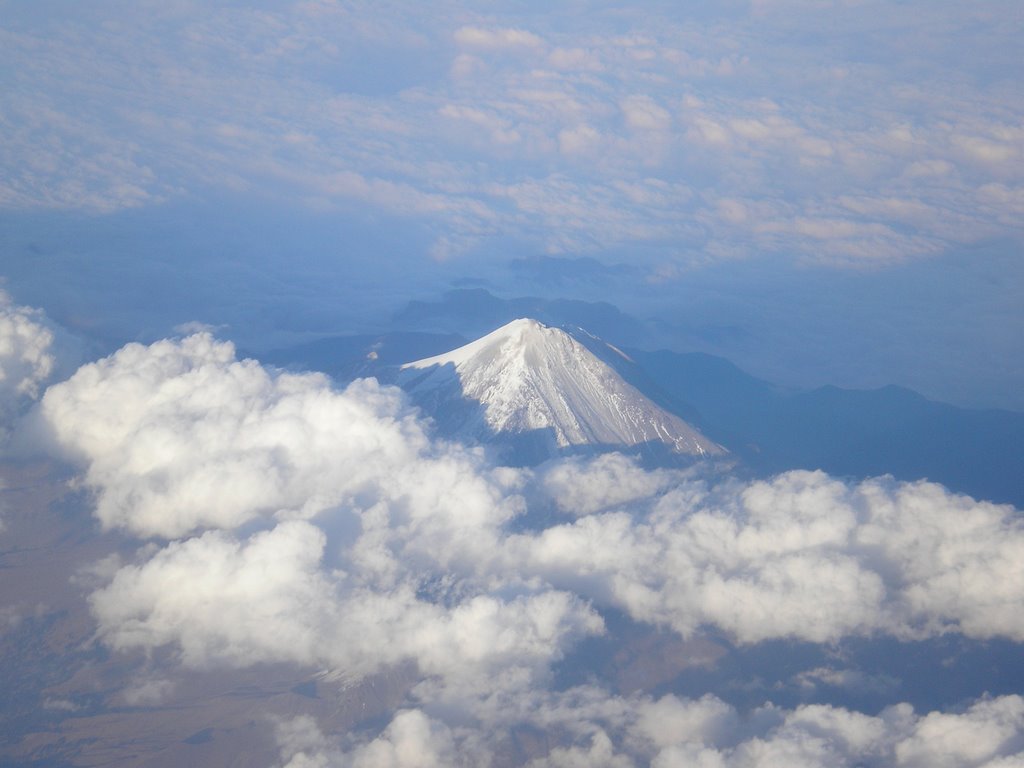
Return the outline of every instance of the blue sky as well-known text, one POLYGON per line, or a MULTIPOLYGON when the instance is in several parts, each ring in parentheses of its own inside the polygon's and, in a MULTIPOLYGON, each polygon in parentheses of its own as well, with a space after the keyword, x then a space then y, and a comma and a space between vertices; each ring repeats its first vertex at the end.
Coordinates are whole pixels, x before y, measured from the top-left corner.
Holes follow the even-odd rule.
POLYGON ((10 291, 69 323, 91 323, 117 339, 163 335, 203 296, 190 319, 225 325, 251 347, 289 331, 311 334, 359 330, 412 296, 427 297, 464 276, 488 280, 496 293, 553 292, 544 279, 517 285, 503 269, 511 258, 587 256, 634 270, 593 290, 613 303, 676 325, 659 343, 718 352, 761 375, 787 384, 869 386, 898 382, 957 403, 1023 408, 1020 276, 1024 181, 1019 3, 767 1, 760 2, 607 4, 439 3, 426 8, 400 3, 8 3, 3 10, 0 215, 10 291), (700 343, 700 326, 740 326, 752 344, 700 343), (313 304, 325 308, 289 330, 259 322, 259 315, 307 316, 313 304), (249 315, 217 309, 239 303, 238 291, 252 296, 249 315))

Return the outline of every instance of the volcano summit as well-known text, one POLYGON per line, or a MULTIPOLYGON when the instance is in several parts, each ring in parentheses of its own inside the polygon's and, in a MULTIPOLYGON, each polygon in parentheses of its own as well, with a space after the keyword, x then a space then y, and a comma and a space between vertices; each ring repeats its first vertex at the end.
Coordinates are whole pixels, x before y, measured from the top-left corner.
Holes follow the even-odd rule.
MULTIPOLYGON (((518 319, 471 343, 450 352, 402 365, 397 381, 433 419, 444 436, 463 440, 512 445, 525 463, 564 453, 637 448, 658 453, 700 457, 722 454, 726 451, 681 419, 658 406, 568 332, 528 319, 518 319)), ((611 354, 623 354, 608 345, 611 354)))

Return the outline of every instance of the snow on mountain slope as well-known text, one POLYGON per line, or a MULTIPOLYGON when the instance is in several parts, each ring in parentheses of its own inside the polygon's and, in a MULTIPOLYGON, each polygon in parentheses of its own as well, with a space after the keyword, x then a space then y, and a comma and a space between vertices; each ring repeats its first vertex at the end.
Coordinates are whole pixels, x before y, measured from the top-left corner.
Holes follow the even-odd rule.
POLYGON ((490 442, 511 436, 532 434, 548 442, 548 454, 572 447, 622 447, 661 445, 674 453, 698 456, 722 454, 726 451, 679 418, 656 405, 566 332, 529 319, 518 319, 481 338, 450 352, 403 365, 396 380, 438 423, 442 431, 452 437, 490 442))

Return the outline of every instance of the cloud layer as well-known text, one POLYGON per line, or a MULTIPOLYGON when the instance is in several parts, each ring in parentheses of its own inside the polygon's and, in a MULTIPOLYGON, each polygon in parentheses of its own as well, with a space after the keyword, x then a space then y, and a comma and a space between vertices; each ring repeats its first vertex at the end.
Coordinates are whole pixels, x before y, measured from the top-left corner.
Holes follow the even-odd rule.
MULTIPOLYGON (((115 563, 89 600, 100 641, 123 652, 169 649, 180 665, 203 669, 285 663, 320 672, 326 680, 358 681, 383 672, 403 681, 406 704, 381 731, 343 738, 324 735, 308 717, 278 724, 282 765, 573 765, 1004 766, 1019 764, 1024 727, 1024 701, 1017 696, 979 699, 962 712, 917 714, 905 703, 873 715, 827 705, 740 710, 710 694, 700 699, 614 695, 595 682, 564 690, 554 683, 556 666, 585 638, 607 632, 602 612, 617 608, 642 626, 669 628, 685 639, 707 630, 739 647, 782 638, 819 644, 882 635, 917 641, 949 634, 1024 642, 1024 528, 1017 510, 952 494, 939 485, 876 479, 853 483, 802 470, 752 482, 687 470, 645 470, 623 455, 555 460, 534 470, 493 467, 471 448, 435 441, 400 390, 361 380, 340 391, 326 377, 269 370, 206 333, 144 346, 133 343, 46 390, 36 412, 61 451, 82 465, 101 523, 157 542, 141 547, 131 561, 115 563), (523 746, 523 728, 545 733, 545 748, 523 746)), ((837 673, 819 667, 796 680, 812 680, 837 673)))
POLYGON ((358 572, 351 575, 322 567, 326 537, 318 527, 302 521, 288 521, 241 542, 217 532, 171 544, 140 565, 122 566, 109 585, 92 594, 91 603, 102 635, 111 646, 122 649, 178 646, 182 662, 192 667, 239 666, 282 661, 328 669, 347 678, 356 679, 414 660, 420 673, 464 694, 524 685, 560 655, 571 639, 602 631, 602 620, 581 601, 568 593, 549 590, 507 598, 473 592, 439 605, 416 594, 417 583, 404 574, 387 586, 363 583, 358 572))
POLYGON ((272 375, 253 361, 236 361, 232 344, 217 342, 207 334, 196 334, 180 342, 164 341, 148 347, 129 345, 111 357, 83 367, 69 380, 48 389, 40 411, 62 448, 87 461, 86 483, 98 491, 97 515, 106 527, 121 526, 143 535, 178 536, 202 526, 233 527, 259 516, 285 511, 307 516, 338 503, 410 462, 427 446, 422 429, 396 392, 383 390, 368 380, 355 384, 346 393, 334 393, 323 376, 272 375))
MULTIPOLYGON (((558 746, 526 763, 532 768, 572 768, 576 766, 680 768, 746 768, 774 766, 793 768, 851 768, 868 765, 877 768, 1011 768, 1024 762, 1021 740, 1024 735, 1024 698, 1013 696, 979 700, 960 713, 917 713, 907 704, 894 705, 873 716, 827 705, 806 705, 789 711, 768 704, 745 715, 712 695, 695 699, 635 697, 630 699, 602 696, 601 692, 580 690, 561 697, 537 697, 527 721, 546 734, 564 729, 572 734, 569 745, 558 746)), ((481 743, 463 729, 454 729, 418 710, 403 710, 374 740, 346 748, 341 740, 324 736, 309 717, 281 723, 276 734, 286 768, 389 765, 398 768, 510 764, 512 757, 499 737, 481 743)))
POLYGON ((582 598, 538 584, 488 584, 447 578, 445 569, 462 570, 474 549, 522 509, 522 501, 508 489, 519 482, 517 472, 483 467, 479 455, 456 446, 431 443, 399 390, 364 380, 337 392, 323 376, 274 373, 251 361, 236 361, 232 346, 201 333, 182 340, 128 346, 109 358, 83 367, 68 381, 49 388, 38 412, 61 449, 87 466, 83 482, 96 492, 96 515, 106 527, 121 527, 140 536, 180 538, 161 548, 140 551, 140 561, 123 567, 90 598, 101 636, 116 649, 177 647, 182 663, 197 667, 284 661, 326 669, 352 679, 413 661, 422 674, 453 691, 523 685, 546 670, 575 638, 603 631, 603 622, 582 598))
POLYGON ((556 462, 535 473, 487 468, 477 454, 455 445, 432 442, 400 391, 365 379, 337 392, 324 376, 269 372, 253 360, 237 361, 232 346, 201 333, 182 340, 128 346, 46 391, 39 413, 63 449, 84 462, 100 522, 145 536, 180 537, 203 528, 219 529, 168 549, 112 587, 110 606, 132 607, 125 616, 107 611, 112 635, 155 646, 202 627, 184 623, 189 612, 162 605, 161 589, 141 586, 186 577, 182 562, 223 563, 199 580, 208 585, 263 566, 262 552, 282 550, 282 589, 314 589, 300 603, 331 605, 342 578, 314 584, 326 543, 317 525, 333 533, 328 565, 343 561, 347 580, 391 588, 412 577, 425 583, 455 579, 443 589, 481 589, 481 585, 538 583, 624 610, 637 620, 671 628, 684 636, 711 625, 745 644, 780 637, 822 642, 883 633, 903 638, 932 637, 952 630, 972 637, 1024 639, 1024 527, 1013 509, 957 496, 934 484, 870 480, 851 485, 818 472, 792 471, 768 481, 703 480, 664 470, 647 472, 621 456, 556 462), (530 505, 577 519, 518 533, 509 526, 530 505), (248 543, 229 532, 256 519, 275 527, 248 543), (113 626, 138 612, 153 631, 123 633, 113 626), (174 633, 154 628, 165 609, 180 616, 174 633))
POLYGON ((399 2, 364 8, 312 1, 276 11, 183 4, 156 12, 93 5, 61 19, 60 27, 16 17, 3 33, 3 60, 30 88, 13 89, 2 121, 9 139, 0 158, 11 171, 0 186, 0 203, 17 208, 51 207, 103 211, 146 205, 211 187, 264 193, 326 209, 360 203, 426 223, 435 234, 435 257, 484 252, 493 238, 528 239, 531 248, 557 253, 642 245, 657 252, 660 271, 696 260, 770 255, 828 264, 869 266, 925 257, 952 247, 1019 233, 1024 161, 1020 150, 1019 15, 1010 1, 971 6, 912 3, 790 4, 721 4, 717 10, 661 6, 632 15, 592 7, 580 17, 523 8, 507 16, 474 4, 441 3, 427 13, 399 2))
POLYGON ((681 481, 667 491, 621 505, 621 509, 588 515, 604 482, 613 488, 608 497, 628 492, 629 485, 615 480, 631 471, 658 488, 658 479, 633 467, 607 472, 610 463, 627 463, 622 457, 604 457, 590 470, 560 467, 549 472, 546 487, 559 477, 557 503, 570 504, 581 518, 534 534, 511 536, 503 549, 511 570, 543 574, 552 584, 570 585, 599 601, 618 605, 639 620, 669 626, 687 636, 703 625, 717 626, 745 644, 782 636, 826 643, 845 636, 890 633, 903 638, 924 637, 952 631, 980 638, 1002 636, 1024 641, 1024 621, 1007 605, 1023 605, 1021 563, 1024 556, 1024 527, 1016 510, 955 495, 931 483, 897 483, 883 478, 850 485, 819 472, 792 471, 768 481, 748 483, 726 482, 709 488, 704 482, 681 481))

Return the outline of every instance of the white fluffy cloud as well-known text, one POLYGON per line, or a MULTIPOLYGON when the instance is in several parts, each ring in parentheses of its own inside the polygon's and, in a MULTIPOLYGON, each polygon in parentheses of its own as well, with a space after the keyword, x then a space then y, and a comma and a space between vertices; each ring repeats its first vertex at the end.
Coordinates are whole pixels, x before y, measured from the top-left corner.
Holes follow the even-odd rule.
POLYGON ((27 307, 15 305, 7 294, 0 289, 0 417, 10 416, 18 402, 37 397, 40 387, 52 373, 56 362, 52 349, 54 338, 53 332, 48 328, 41 312, 27 307))
POLYGON ((97 515, 106 527, 120 526, 144 535, 179 536, 201 526, 233 527, 255 517, 285 511, 306 516, 340 503, 386 472, 409 464, 426 446, 426 437, 398 394, 367 381, 357 382, 344 393, 332 391, 325 376, 272 374, 253 361, 236 361, 232 344, 219 342, 202 333, 180 341, 162 341, 147 347, 132 343, 110 357, 82 367, 71 379, 48 389, 41 404, 41 416, 61 446, 87 464, 86 483, 97 491, 97 515))
POLYGON ((502 739, 511 725, 528 725, 542 729, 555 742, 567 739, 570 743, 545 749, 525 763, 533 768, 564 768, 590 766, 617 768, 648 765, 658 768, 851 768, 868 765, 878 768, 999 768, 1024 764, 1024 700, 1019 696, 980 699, 962 712, 917 714, 909 704, 896 704, 873 716, 830 705, 805 705, 789 711, 769 704, 744 714, 712 695, 697 699, 634 697, 627 699, 604 694, 605 706, 599 710, 589 707, 573 712, 565 708, 572 696, 542 695, 529 698, 532 708, 523 708, 521 721, 485 723, 482 732, 453 728, 419 710, 400 711, 379 736, 363 744, 344 745, 341 739, 325 736, 309 717, 280 724, 277 740, 288 768, 385 765, 410 766, 507 764, 509 743, 502 739), (560 740, 550 728, 570 728, 560 740), (555 711, 564 716, 559 723, 550 718, 555 711))
MULTIPOLYGON (((700 477, 692 471, 645 470, 620 455, 557 461, 533 471, 489 467, 478 452, 431 440, 399 390, 364 381, 338 392, 324 376, 282 374, 235 358, 233 347, 201 333, 182 340, 129 346, 46 391, 38 413, 63 448, 82 463, 102 522, 145 536, 183 537, 141 548, 133 562, 116 565, 89 598, 101 641, 118 650, 171 648, 184 665, 202 668, 288 662, 350 680, 397 669, 407 676, 407 705, 384 730, 361 738, 326 737, 309 719, 285 723, 278 734, 287 766, 484 764, 508 758, 510 733, 523 726, 552 734, 545 748, 514 758, 538 766, 608 765, 825 766, 1009 765, 1017 759, 1024 726, 1024 700, 1012 696, 978 701, 966 712, 917 715, 906 705, 894 705, 875 716, 818 704, 786 711, 769 705, 745 714, 716 698, 616 697, 595 685, 552 691, 553 667, 582 638, 606 631, 599 609, 614 606, 642 623, 670 627, 685 637, 708 625, 743 644, 780 637, 821 643, 882 633, 913 640, 955 631, 969 637, 1024 640, 1024 528, 1016 510, 959 496, 933 484, 878 479, 849 484, 818 472, 791 472, 763 481, 700 477), (531 504, 546 514, 521 516, 531 504)), ((824 680, 834 673, 820 666, 805 677, 824 680)))
MULTIPOLYGON (((891 633, 904 638, 932 636, 950 631, 981 638, 1001 636, 1024 641, 1024 524, 1012 508, 973 500, 928 483, 897 483, 883 478, 850 485, 819 472, 796 471, 755 483, 726 482, 714 488, 698 481, 683 481, 663 494, 531 534, 512 536, 505 550, 510 570, 542 574, 551 582, 625 609, 638 620, 670 626, 687 636, 703 625, 717 626, 745 644, 782 636, 827 643, 845 636, 891 633)), ((572 465, 548 471, 547 487, 583 514, 598 508, 589 494, 601 485, 572 465)), ((622 494, 633 496, 626 482, 622 494)))
MULTIPOLYGON (((981 700, 959 715, 934 712, 919 717, 906 703, 893 706, 873 716, 826 705, 807 705, 788 712, 767 705, 742 721, 736 712, 711 696, 699 702, 680 702, 669 696, 651 706, 663 707, 667 704, 685 709, 710 710, 710 717, 728 716, 738 727, 727 734, 712 734, 683 730, 680 734, 655 742, 660 749, 651 764, 660 768, 697 765, 736 768, 743 766, 793 766, 799 768, 870 765, 885 766, 991 766, 1017 763, 1022 757, 1020 739, 1024 731, 1024 700, 1015 695, 981 700)), ((645 711, 640 718, 641 731, 647 715, 645 711)))
POLYGON ((406 661, 415 661, 422 675, 441 678, 446 686, 463 692, 525 684, 560 655, 573 639, 603 630, 601 620, 580 600, 567 593, 551 591, 505 597, 471 593, 444 605, 417 597, 414 577, 405 578, 386 589, 362 584, 356 563, 352 573, 321 567, 327 536, 313 524, 293 519, 241 542, 221 532, 208 532, 199 537, 171 544, 140 564, 122 567, 108 584, 90 597, 101 635, 114 649, 151 648, 169 645, 179 648, 183 663, 201 668, 216 665, 243 666, 280 660, 328 670, 354 680, 406 661))
POLYGON ((449 729, 442 724, 428 718, 420 711, 413 710, 398 713, 382 734, 377 738, 357 751, 352 760, 353 768, 374 768, 378 766, 393 766, 397 768, 439 768, 458 764, 469 765, 468 756, 458 759, 453 739, 449 729))
POLYGON ((201 333, 183 340, 128 346, 109 358, 83 367, 68 381, 49 388, 39 412, 62 446, 86 465, 85 482, 96 491, 96 515, 104 522, 144 535, 182 536, 198 528, 216 528, 141 554, 139 562, 121 567, 90 599, 104 640, 117 649, 176 647, 185 665, 201 666, 286 661, 326 668, 344 676, 359 677, 411 660, 427 678, 440 678, 447 689, 470 690, 482 684, 518 686, 544 671, 574 637, 602 631, 602 620, 578 597, 540 585, 500 591, 445 576, 468 567, 463 561, 478 547, 488 550, 502 523, 522 508, 509 487, 518 483, 518 472, 483 468, 478 456, 455 446, 431 445, 400 390, 362 381, 336 392, 325 377, 270 373, 254 361, 236 361, 232 347, 201 333), (260 518, 265 530, 241 536, 231 530, 260 518))
MULTIPOLYGON (((820 642, 884 633, 914 639, 949 632, 1024 640, 1024 527, 1013 509, 957 496, 934 484, 871 480, 853 485, 814 472, 791 472, 767 481, 710 483, 677 471, 645 471, 620 455, 553 463, 533 474, 485 467, 478 455, 454 445, 432 444, 399 390, 362 380, 339 392, 323 376, 271 373, 254 361, 236 361, 232 346, 200 334, 181 340, 129 346, 47 390, 39 410, 61 444, 86 464, 85 482, 95 490, 100 521, 145 535, 180 536, 202 527, 227 529, 174 545, 113 583, 96 604, 115 642, 157 645, 176 637, 188 658, 207 651, 187 635, 208 625, 188 626, 188 606, 174 607, 156 585, 187 576, 186 562, 201 562, 211 585, 255 566, 267 551, 278 552, 285 593, 274 597, 275 579, 260 581, 258 595, 225 593, 210 619, 228 616, 230 603, 290 604, 293 583, 313 592, 297 601, 330 607, 341 582, 321 581, 321 555, 330 569, 345 564, 350 613, 360 607, 355 586, 388 591, 380 615, 424 608, 396 589, 427 589, 439 600, 480 596, 500 584, 557 590, 625 610, 636 620, 671 627, 686 637, 702 626, 718 627, 743 644, 784 637, 820 642), (524 510, 525 496, 578 519, 518 534, 506 525, 524 510), (255 518, 310 520, 306 526, 281 525, 244 542, 225 532, 255 518), (165 611, 177 628, 166 636, 165 611), (336 539, 328 552, 323 530, 336 539)), ((322 661, 328 656, 300 638, 279 639, 293 658, 322 661)), ((512 622, 511 605, 483 602, 461 604, 460 620, 498 610, 512 622)), ((310 635, 334 636, 336 618, 311 616, 310 635)), ((278 650, 256 640, 238 658, 270 659, 278 650)), ((212 647, 242 647, 218 629, 212 647)), ((356 652, 335 663, 366 666, 356 652)), ((576 610, 566 603, 554 613, 567 616, 576 610)))
POLYGON ((310 717, 301 717, 278 724, 277 738, 285 768, 327 768, 335 766, 350 768, 445 768, 449 766, 467 766, 487 764, 473 760, 481 757, 479 752, 469 755, 466 744, 456 745, 451 730, 441 722, 431 719, 419 710, 403 710, 398 713, 378 737, 346 753, 335 743, 321 732, 316 723, 310 717))
POLYGON ((320 530, 302 521, 291 521, 255 536, 244 545, 217 531, 171 545, 140 565, 126 566, 118 570, 109 584, 91 596, 93 612, 107 641, 115 648, 156 647, 174 641, 180 646, 184 663, 198 666, 213 663, 246 664, 279 659, 293 660, 309 665, 318 663, 318 644, 341 634, 341 616, 327 575, 318 569, 326 539, 320 530))
POLYGON ((576 516, 592 514, 599 511, 618 507, 654 496, 683 479, 682 473, 663 470, 646 471, 622 454, 611 453, 589 460, 567 459, 542 466, 538 471, 543 491, 562 512, 576 516))

